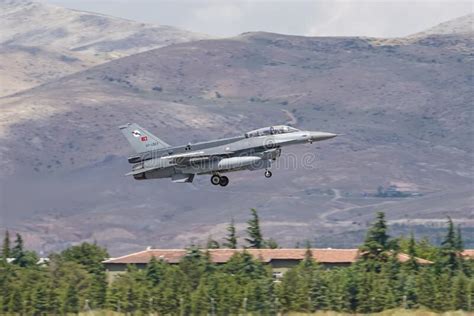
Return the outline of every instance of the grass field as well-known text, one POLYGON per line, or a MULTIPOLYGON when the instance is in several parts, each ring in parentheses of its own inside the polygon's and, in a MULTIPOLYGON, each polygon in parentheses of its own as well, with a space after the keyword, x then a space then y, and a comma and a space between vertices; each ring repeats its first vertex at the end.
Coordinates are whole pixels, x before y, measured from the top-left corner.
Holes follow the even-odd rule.
MULTIPOLYGON (((356 315, 363 316, 361 315, 382 316, 470 316, 474 316, 474 312, 454 311, 442 313, 436 313, 431 311, 425 310, 412 310, 397 309, 393 310, 389 310, 382 312, 378 313, 364 314, 353 314, 333 312, 328 311, 324 312, 310 313, 296 313, 280 314, 278 315, 295 316, 311 315, 314 316, 343 316, 356 315)), ((83 316, 124 316, 127 314, 108 311, 93 311, 81 313, 78 315, 83 316)), ((239 314, 241 315, 252 316, 252 314, 248 313, 246 314, 239 314)), ((158 314, 150 314, 148 315, 158 316, 158 314)))
POLYGON ((383 316, 469 316, 474 315, 474 312, 455 311, 440 313, 424 310, 413 310, 398 309, 394 310, 389 310, 382 312, 378 313, 364 314, 352 314, 333 312, 319 312, 310 314, 302 313, 293 313, 287 314, 290 316, 300 316, 304 315, 323 316, 337 316, 360 315, 383 316))

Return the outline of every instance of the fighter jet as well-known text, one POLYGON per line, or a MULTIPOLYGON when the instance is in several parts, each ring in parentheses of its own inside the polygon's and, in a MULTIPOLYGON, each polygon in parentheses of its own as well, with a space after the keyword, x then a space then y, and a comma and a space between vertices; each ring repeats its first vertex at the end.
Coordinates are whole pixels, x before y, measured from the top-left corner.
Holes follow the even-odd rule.
POLYGON ((269 170, 273 161, 280 157, 282 147, 298 144, 304 144, 334 138, 337 134, 313 131, 302 131, 290 126, 280 125, 262 128, 250 131, 240 136, 196 143, 179 146, 171 146, 135 123, 129 124, 120 127, 121 131, 137 154, 129 157, 128 162, 133 164, 132 171, 126 175, 133 176, 136 180, 170 178, 174 182, 191 183, 196 175, 211 174, 210 182, 214 185, 226 186, 230 183, 228 177, 222 174, 242 170, 265 170, 264 174, 266 178, 270 178, 273 173, 269 170))

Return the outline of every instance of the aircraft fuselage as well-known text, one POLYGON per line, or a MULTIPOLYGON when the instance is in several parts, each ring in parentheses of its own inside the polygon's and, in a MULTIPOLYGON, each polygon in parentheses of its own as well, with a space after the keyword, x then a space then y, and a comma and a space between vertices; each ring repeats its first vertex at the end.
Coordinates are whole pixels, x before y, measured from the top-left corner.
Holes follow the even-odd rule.
POLYGON ((332 138, 338 135, 324 132, 302 131, 286 126, 278 126, 259 129, 248 133, 243 136, 233 137, 178 146, 159 146, 165 142, 143 130, 136 130, 132 131, 147 143, 141 147, 145 149, 152 148, 129 158, 129 162, 134 164, 131 174, 136 180, 170 178, 175 182, 192 182, 195 175, 206 174, 212 174, 211 183, 226 186, 229 178, 219 175, 232 171, 266 169, 265 176, 270 178, 271 174, 269 170, 271 163, 281 155, 281 148, 292 145, 316 142, 332 138), (146 133, 151 135, 151 141, 147 138, 146 133), (157 145, 161 148, 153 149, 157 145))

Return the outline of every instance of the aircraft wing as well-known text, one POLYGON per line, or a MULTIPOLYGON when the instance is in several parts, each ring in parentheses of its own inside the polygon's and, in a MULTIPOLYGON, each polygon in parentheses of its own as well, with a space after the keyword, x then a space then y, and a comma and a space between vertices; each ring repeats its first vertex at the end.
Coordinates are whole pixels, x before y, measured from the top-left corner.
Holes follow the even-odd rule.
POLYGON ((204 154, 205 156, 204 151, 194 151, 196 152, 185 153, 172 155, 166 156, 161 157, 161 159, 169 159, 171 160, 176 159, 190 157, 188 158, 197 157, 202 157, 204 154))
POLYGON ((201 161, 213 159, 211 158, 215 157, 219 157, 228 156, 234 153, 232 152, 212 152, 196 151, 194 152, 186 153, 167 156, 160 157, 162 158, 160 159, 169 160, 173 163, 181 165, 191 163, 189 162, 194 161, 198 160, 201 161))
POLYGON ((139 174, 150 171, 162 168, 163 167, 151 166, 153 167, 143 168, 138 169, 131 171, 133 172, 126 173, 125 176, 130 176, 139 174))

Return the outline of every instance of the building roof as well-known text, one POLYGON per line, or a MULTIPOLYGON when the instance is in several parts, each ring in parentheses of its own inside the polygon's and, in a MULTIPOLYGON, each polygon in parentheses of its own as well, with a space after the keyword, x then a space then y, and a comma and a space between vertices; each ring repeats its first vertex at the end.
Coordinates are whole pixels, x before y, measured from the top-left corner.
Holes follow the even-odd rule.
MULTIPOLYGON (((237 252, 241 252, 245 251, 263 262, 268 263, 274 260, 304 260, 306 249, 213 249, 209 249, 211 260, 215 263, 225 263, 237 252)), ((146 250, 116 258, 111 258, 102 263, 109 264, 147 264, 153 256, 159 260, 161 259, 169 263, 178 263, 186 254, 186 249, 146 249, 146 250)), ((356 262, 360 254, 358 249, 320 249, 312 248, 313 257, 317 262, 327 264, 348 264, 356 262)), ((402 263, 409 259, 408 255, 402 253, 397 256, 402 263)), ((419 258, 418 257, 417 260, 420 264, 429 264, 433 262, 419 258)))
MULTIPOLYGON (((43 265, 49 262, 51 260, 47 257, 42 257, 38 259, 37 264, 39 265, 43 265)), ((15 259, 16 258, 8 258, 6 259, 7 263, 14 263, 15 259)))
POLYGON ((474 261, 474 249, 468 249, 464 250, 461 254, 462 256, 467 258, 468 259, 473 259, 474 261))

